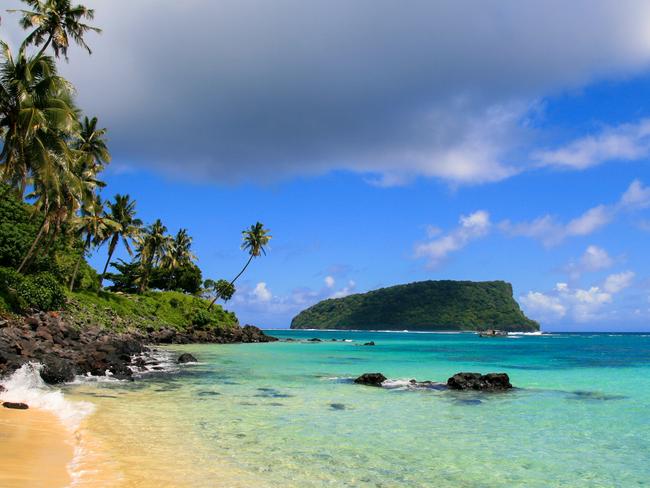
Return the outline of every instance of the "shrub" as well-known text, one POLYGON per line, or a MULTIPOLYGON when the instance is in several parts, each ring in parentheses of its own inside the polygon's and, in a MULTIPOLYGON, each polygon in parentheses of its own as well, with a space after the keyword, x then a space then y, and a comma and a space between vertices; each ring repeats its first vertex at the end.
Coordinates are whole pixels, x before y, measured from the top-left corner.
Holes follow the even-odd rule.
POLYGON ((0 290, 4 296, 6 304, 15 312, 21 312, 31 308, 46 311, 58 309, 62 308, 65 303, 65 293, 63 288, 52 274, 48 273, 40 273, 33 275, 24 276, 12 269, 8 268, 0 268, 0 290))
POLYGON ((199 327, 204 327, 213 323, 213 317, 211 313, 207 309, 203 308, 197 308, 193 313, 190 319, 193 325, 199 327))

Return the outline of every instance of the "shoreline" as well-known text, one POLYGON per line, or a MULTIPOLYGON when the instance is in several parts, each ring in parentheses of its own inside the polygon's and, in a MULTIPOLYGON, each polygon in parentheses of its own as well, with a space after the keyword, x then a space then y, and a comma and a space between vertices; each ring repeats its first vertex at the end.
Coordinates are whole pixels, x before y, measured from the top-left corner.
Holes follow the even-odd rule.
POLYGON ((0 485, 9 488, 15 487, 36 486, 64 487, 70 485, 73 480, 71 471, 74 463, 77 440, 73 434, 54 413, 43 409, 31 407, 27 410, 16 410, 0 407, 0 426, 1 430, 0 455, 0 485))

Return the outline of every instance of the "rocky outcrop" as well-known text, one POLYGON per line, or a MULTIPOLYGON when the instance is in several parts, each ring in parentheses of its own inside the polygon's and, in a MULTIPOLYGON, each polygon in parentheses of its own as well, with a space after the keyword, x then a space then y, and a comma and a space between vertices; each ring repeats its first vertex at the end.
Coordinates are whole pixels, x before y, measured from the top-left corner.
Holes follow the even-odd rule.
POLYGON ((184 353, 179 356, 179 357, 177 361, 178 363, 182 364, 184 363, 197 362, 197 360, 192 354, 188 353, 184 353))
POLYGON ((375 346, 375 342, 373 341, 369 341, 371 342, 367 342, 362 345, 364 346, 375 346))
POLYGON ((462 372, 456 374, 447 380, 447 386, 453 390, 466 390, 489 391, 503 391, 513 388, 509 380, 509 376, 505 373, 491 373, 484 375, 477 373, 470 373, 462 372))
POLYGON ((131 366, 142 368, 142 358, 133 357, 147 351, 147 345, 158 344, 219 343, 257 343, 278 340, 264 334, 258 327, 249 326, 207 330, 189 327, 181 332, 171 328, 140 330, 122 333, 112 332, 96 327, 77 328, 71 326, 56 312, 45 313, 41 312, 29 316, 3 319, 3 325, 0 329, 0 377, 10 373, 29 361, 42 363, 41 376, 45 382, 52 384, 70 381, 79 374, 105 375, 107 371, 120 380, 132 377, 131 366))
POLYGON ((360 376, 354 380, 354 383, 370 386, 381 387, 383 382, 387 380, 387 379, 383 374, 379 373, 365 373, 360 376))

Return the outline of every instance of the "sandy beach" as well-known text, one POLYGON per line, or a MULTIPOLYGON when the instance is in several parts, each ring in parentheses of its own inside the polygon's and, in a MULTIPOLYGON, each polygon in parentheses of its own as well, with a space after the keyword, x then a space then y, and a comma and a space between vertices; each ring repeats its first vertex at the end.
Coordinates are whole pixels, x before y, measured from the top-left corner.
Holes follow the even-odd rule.
POLYGON ((14 410, 0 407, 0 485, 6 488, 21 487, 64 487, 69 485, 72 481, 67 468, 74 455, 74 437, 61 423, 54 414, 40 409, 14 410))

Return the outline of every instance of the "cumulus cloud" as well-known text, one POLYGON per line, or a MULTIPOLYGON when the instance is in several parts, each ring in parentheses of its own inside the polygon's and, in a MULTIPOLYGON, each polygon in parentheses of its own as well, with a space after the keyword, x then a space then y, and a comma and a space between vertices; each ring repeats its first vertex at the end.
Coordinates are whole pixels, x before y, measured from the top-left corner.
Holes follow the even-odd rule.
POLYGON ((460 250, 472 241, 484 236, 489 232, 491 225, 489 213, 483 210, 479 210, 469 215, 460 217, 459 222, 459 226, 448 233, 429 241, 418 244, 415 249, 415 257, 427 259, 429 266, 436 266, 442 261, 451 253, 460 250))
POLYGON ((521 296, 520 300, 525 310, 531 316, 543 322, 556 322, 563 319, 568 319, 580 323, 591 321, 598 321, 606 318, 608 311, 604 308, 613 302, 616 295, 631 285, 636 274, 632 270, 620 273, 609 275, 601 285, 586 288, 572 287, 565 283, 557 283, 554 289, 549 292, 530 291, 525 295, 521 296))
MULTIPOLYGON (((95 53, 90 58, 75 48, 71 64, 61 66, 78 88, 81 106, 110 128, 110 141, 115 161, 157 168, 182 177, 222 182, 259 181, 344 170, 360 173, 381 185, 401 184, 421 175, 456 183, 473 183, 499 180, 521 171, 521 147, 534 137, 527 121, 539 98, 568 88, 581 87, 597 79, 625 76, 645 69, 650 58, 650 4, 643 0, 620 3, 607 0, 455 1, 414 0, 406 6, 389 0, 327 1, 198 0, 191 2, 144 0, 129 3, 129 15, 124 15, 123 2, 87 1, 97 12, 96 23, 105 29, 103 35, 87 37, 95 53)), ((583 166, 596 158, 587 141, 556 157, 563 165, 583 166)), ((19 38, 12 15, 4 15, 3 26, 14 40, 19 38)), ((609 146, 609 157, 621 148, 601 136, 590 146, 609 146)), ((8 0, 7 9, 20 5, 14 0, 8 0)), ((634 146, 626 153, 635 157, 634 146)))
POLYGON ((609 268, 614 264, 614 260, 609 255, 606 250, 595 245, 589 245, 584 253, 577 262, 573 262, 569 264, 568 269, 570 275, 573 279, 577 279, 582 274, 586 272, 595 272, 609 268))
POLYGON ((622 208, 629 209, 640 209, 650 207, 650 187, 646 186, 639 180, 634 180, 622 196, 619 204, 622 208))
POLYGON ((554 150, 538 151, 533 154, 533 159, 542 165, 558 166, 573 169, 583 169, 609 161, 616 160, 632 161, 647 157, 650 153, 650 119, 643 119, 635 123, 606 128, 596 135, 590 135, 571 142, 565 146, 554 150))
POLYGON ((254 287, 253 294, 258 301, 263 302, 267 302, 271 300, 272 296, 271 291, 267 288, 267 284, 264 282, 260 282, 254 287))
POLYGON ((328 275, 329 276, 326 276, 324 280, 325 284, 328 288, 332 288, 335 284, 335 280, 332 276, 328 275))

